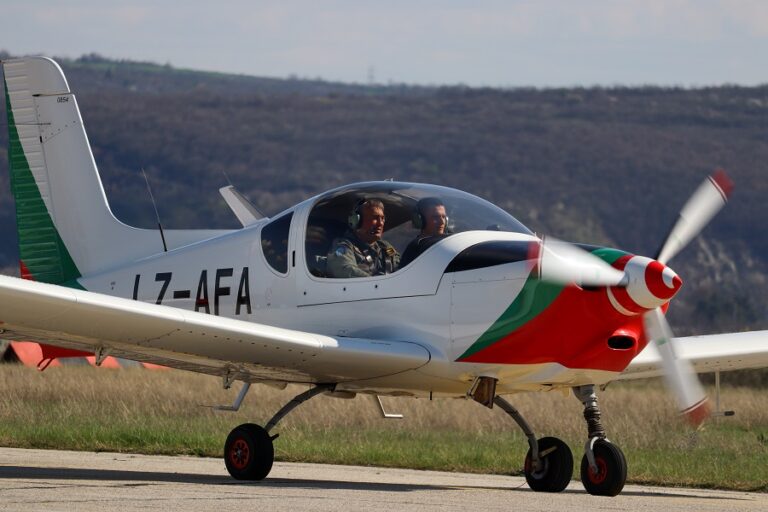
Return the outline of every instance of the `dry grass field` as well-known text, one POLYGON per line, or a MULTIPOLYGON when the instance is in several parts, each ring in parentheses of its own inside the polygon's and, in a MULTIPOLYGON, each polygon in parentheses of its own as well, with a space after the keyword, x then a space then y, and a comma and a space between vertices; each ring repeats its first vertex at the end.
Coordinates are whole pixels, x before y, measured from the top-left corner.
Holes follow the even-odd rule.
MULTIPOLYGON (((304 388, 295 385, 281 391, 262 385, 254 386, 238 413, 215 412, 204 405, 232 403, 238 389, 223 390, 218 379, 179 371, 113 370, 78 367, 50 368, 43 373, 17 365, 0 365, 0 445, 6 446, 220 456, 228 430, 243 422, 264 423, 285 403, 304 388)), ((372 396, 343 399, 320 396, 300 406, 279 425, 280 438, 274 441, 278 460, 378 465, 515 474, 520 472, 527 445, 517 426, 499 409, 488 410, 466 399, 439 400, 383 398, 388 410, 406 415, 402 420, 382 419, 372 396)), ((700 432, 692 432, 680 423, 671 400, 658 381, 614 384, 599 395, 609 438, 623 448, 629 461, 629 480, 637 482, 768 491, 768 393, 763 389, 728 387, 726 373, 722 397, 725 407, 736 410, 736 417, 711 419, 700 432)), ((540 436, 553 435, 563 438, 573 448, 577 474, 586 432, 581 405, 576 399, 555 392, 513 396, 509 399, 522 412, 540 436)))

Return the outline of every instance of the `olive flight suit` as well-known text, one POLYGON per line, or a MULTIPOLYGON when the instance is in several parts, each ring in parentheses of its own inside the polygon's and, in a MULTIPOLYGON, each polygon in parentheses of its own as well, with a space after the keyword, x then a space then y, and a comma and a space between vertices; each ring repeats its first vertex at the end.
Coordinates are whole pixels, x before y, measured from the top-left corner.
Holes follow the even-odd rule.
POLYGON ((399 267, 400 256, 396 249, 389 243, 383 240, 376 241, 369 245, 359 239, 356 234, 349 232, 346 236, 334 239, 327 257, 327 272, 329 277, 340 278, 365 277, 391 273, 399 267))

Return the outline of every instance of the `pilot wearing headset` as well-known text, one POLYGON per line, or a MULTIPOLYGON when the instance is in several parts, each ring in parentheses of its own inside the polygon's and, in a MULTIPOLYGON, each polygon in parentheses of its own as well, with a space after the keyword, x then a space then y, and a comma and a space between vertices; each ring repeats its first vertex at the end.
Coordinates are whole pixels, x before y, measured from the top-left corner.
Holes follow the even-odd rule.
POLYGON ((389 243, 382 239, 385 221, 384 206, 382 201, 375 199, 369 199, 358 202, 348 219, 349 229, 345 236, 334 239, 327 257, 327 270, 329 277, 340 278, 363 277, 387 274, 396 270, 399 266, 400 256, 396 249, 389 243))
POLYGON ((418 201, 415 213, 413 219, 413 224, 415 228, 420 229, 420 233, 407 247, 402 256, 401 262, 401 266, 404 267, 429 247, 447 235, 446 230, 448 223, 448 219, 445 206, 439 198, 433 197, 427 197, 418 201))

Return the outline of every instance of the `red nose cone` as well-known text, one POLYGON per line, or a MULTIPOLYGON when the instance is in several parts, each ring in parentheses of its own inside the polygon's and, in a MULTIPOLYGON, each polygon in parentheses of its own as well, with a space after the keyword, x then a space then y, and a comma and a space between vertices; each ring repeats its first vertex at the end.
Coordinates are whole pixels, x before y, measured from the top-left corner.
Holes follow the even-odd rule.
POLYGON ((645 279, 648 290, 658 299, 667 300, 671 299, 678 291, 682 285, 682 280, 672 269, 657 261, 653 261, 646 266, 645 275, 645 279))

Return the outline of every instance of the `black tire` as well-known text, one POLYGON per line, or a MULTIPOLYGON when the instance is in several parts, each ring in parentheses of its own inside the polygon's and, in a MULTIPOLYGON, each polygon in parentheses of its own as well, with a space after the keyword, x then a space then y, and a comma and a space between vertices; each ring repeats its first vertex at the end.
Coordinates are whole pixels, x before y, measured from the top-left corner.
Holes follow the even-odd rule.
POLYGON ((525 460, 524 472, 527 483, 532 490, 538 492, 561 492, 567 487, 573 475, 573 456, 569 447, 562 440, 552 437, 545 437, 537 440, 539 452, 543 465, 540 471, 534 471, 530 447, 525 460))
POLYGON ((226 440, 224 450, 224 460, 228 471, 233 478, 240 480, 263 480, 271 470, 274 459, 274 450, 272 440, 266 430, 256 424, 242 424, 231 431, 226 440))
POLYGON ((586 455, 582 458, 581 467, 581 479, 584 487, 589 494, 601 496, 615 496, 619 494, 625 485, 627 474, 627 465, 625 457, 620 448, 606 440, 601 439, 595 442, 593 450, 598 470, 597 474, 590 469, 586 455))

